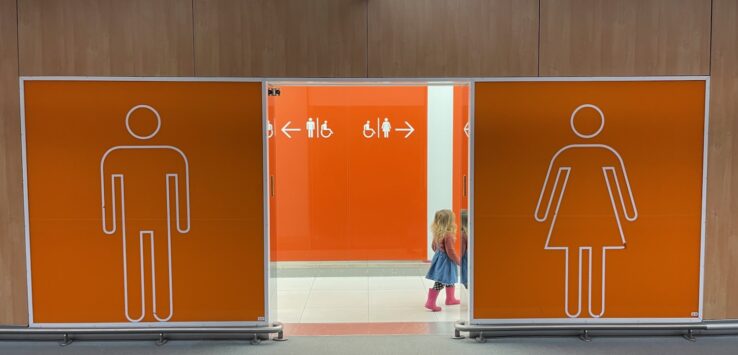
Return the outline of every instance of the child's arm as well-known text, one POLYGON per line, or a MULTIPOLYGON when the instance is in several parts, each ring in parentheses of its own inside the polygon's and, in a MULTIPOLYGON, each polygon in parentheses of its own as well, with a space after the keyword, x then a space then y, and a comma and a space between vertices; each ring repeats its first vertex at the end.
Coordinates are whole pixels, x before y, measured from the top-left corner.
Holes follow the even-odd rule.
POLYGON ((446 252, 446 253, 451 260, 458 265, 460 265, 460 258, 455 249, 455 238, 452 234, 448 234, 444 239, 444 244, 446 252))

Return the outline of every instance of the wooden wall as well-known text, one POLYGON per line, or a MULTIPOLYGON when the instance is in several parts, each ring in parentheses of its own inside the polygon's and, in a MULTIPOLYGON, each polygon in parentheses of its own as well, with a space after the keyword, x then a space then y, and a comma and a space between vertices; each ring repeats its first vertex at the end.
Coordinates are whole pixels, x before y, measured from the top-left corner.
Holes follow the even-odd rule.
POLYGON ((16 0, 0 0, 0 324, 23 324, 27 322, 27 306, 24 225, 20 139, 18 63, 16 0))
POLYGON ((738 318, 738 0, 713 0, 712 33, 710 122, 708 171, 707 224, 704 310, 707 318, 712 319, 738 318))
POLYGON ((27 322, 19 121, 18 75, 177 76, 312 77, 436 77, 650 75, 712 75, 705 299, 705 314, 708 319, 738 318, 738 246, 738 142, 738 59, 738 3, 734 0, 282 0, 278 1, 261 0, 0 0, 0 323, 21 325, 27 322))

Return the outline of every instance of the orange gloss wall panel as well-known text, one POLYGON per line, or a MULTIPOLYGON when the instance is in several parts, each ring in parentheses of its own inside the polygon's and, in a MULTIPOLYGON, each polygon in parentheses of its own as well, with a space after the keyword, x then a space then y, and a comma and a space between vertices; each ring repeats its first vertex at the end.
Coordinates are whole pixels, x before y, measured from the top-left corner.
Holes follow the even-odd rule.
POLYGON ((505 82, 478 83, 475 88, 474 305, 474 319, 555 319, 581 322, 614 319, 700 319, 701 239, 705 105, 705 81, 505 82))
POLYGON ((110 323, 133 324, 171 322, 252 322, 265 320, 264 275, 262 144, 262 95, 259 83, 65 81, 25 81, 25 115, 33 323, 110 323))
POLYGON ((272 261, 384 260, 424 260, 426 256, 426 151, 427 89, 422 86, 403 87, 391 86, 280 86, 281 94, 269 98, 269 119, 275 128, 274 160, 275 190, 272 209, 276 229, 272 229, 272 261), (386 139, 381 128, 386 117, 391 126, 386 139), (406 139, 407 131, 396 131, 406 128, 405 120, 415 129, 406 139), (308 122, 312 118, 315 128, 310 138, 308 122))

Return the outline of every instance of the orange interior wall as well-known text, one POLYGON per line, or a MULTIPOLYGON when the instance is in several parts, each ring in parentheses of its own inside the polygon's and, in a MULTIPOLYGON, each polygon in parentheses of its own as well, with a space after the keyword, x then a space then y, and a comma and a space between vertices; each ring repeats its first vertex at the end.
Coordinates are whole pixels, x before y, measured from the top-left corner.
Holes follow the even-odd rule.
POLYGON ((388 260, 426 260, 426 162, 427 88, 423 86, 326 86, 280 86, 280 96, 269 97, 269 118, 275 132, 270 142, 270 173, 274 178, 274 195, 270 200, 272 261, 388 260), (376 130, 377 120, 388 117, 393 127, 389 138, 364 138, 363 129, 366 120, 376 130), (334 134, 328 138, 308 138, 305 125, 308 119, 327 121, 334 134), (415 130, 407 139, 405 133, 393 130, 404 126, 404 121, 409 122, 415 130), (289 122, 289 127, 302 130, 289 132, 291 139, 280 130, 289 122))

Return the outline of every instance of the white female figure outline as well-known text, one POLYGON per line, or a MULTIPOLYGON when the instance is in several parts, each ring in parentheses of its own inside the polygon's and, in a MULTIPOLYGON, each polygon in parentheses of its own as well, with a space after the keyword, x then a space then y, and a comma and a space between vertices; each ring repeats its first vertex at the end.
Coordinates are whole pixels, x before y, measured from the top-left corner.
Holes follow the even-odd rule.
MULTIPOLYGON (((101 159, 100 168, 103 233, 110 235, 120 233, 122 244, 124 315, 129 322, 140 322, 146 315, 145 254, 146 238, 150 249, 149 263, 151 291, 152 315, 158 322, 166 322, 172 318, 174 311, 172 276, 172 229, 181 234, 189 233, 190 227, 189 165, 186 155, 177 147, 166 145, 127 145, 112 147, 105 152, 101 159), (141 197, 141 186, 160 188, 161 194, 141 197), (160 305, 157 295, 157 282, 168 300, 160 305), (156 261, 155 255, 157 250, 165 250, 168 259, 156 261), (139 165, 144 164, 146 169, 131 170, 131 162, 139 165), (139 306, 139 315, 132 315, 134 306, 139 306), (159 221, 166 222, 163 227, 159 221), (161 315, 163 308, 166 315, 161 315)), ((153 138, 162 126, 159 113, 150 105, 137 105, 128 111, 125 122, 129 134, 135 138, 143 141, 153 138), (147 135, 138 134, 131 128, 130 119, 136 110, 147 110, 154 114, 157 121, 157 127, 147 135)))
MULTIPOLYGON (((551 159, 535 210, 535 219, 539 222, 551 221, 544 250, 563 250, 565 254, 564 310, 568 318, 580 317, 582 305, 582 267, 583 253, 587 251, 585 270, 588 276, 588 314, 594 318, 601 318, 605 312, 605 299, 606 251, 625 249, 626 242, 621 223, 622 216, 631 223, 639 217, 624 162, 619 153, 608 145, 587 143, 567 145, 554 154, 551 159), (576 306, 572 307, 569 296, 577 292, 576 306), (593 304, 593 299, 599 299, 599 304, 593 304), (555 210, 550 214, 552 206, 555 210), (571 308, 577 308, 574 313, 571 308)), ((594 104, 582 104, 574 110, 570 118, 571 129, 581 139, 591 139, 600 134, 604 127, 605 119, 603 112, 594 104), (600 117, 600 125, 597 130, 586 135, 576 126, 575 117, 583 109, 594 109, 600 117)))

